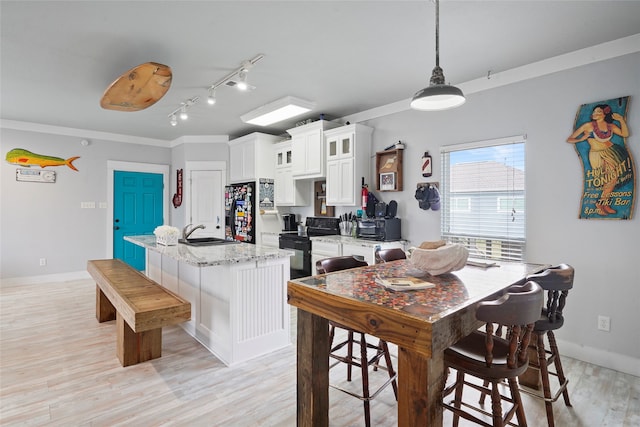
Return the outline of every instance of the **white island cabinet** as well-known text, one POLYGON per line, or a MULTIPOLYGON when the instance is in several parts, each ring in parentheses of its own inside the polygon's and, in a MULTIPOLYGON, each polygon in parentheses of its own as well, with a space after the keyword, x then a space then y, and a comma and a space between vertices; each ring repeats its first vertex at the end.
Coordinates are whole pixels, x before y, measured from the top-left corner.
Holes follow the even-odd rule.
POLYGON ((147 276, 156 282, 191 302, 192 316, 190 321, 182 324, 183 329, 198 340, 226 365, 233 365, 290 345, 290 310, 286 300, 286 285, 289 278, 289 257, 292 252, 242 243, 197 247, 180 244, 173 246, 156 245, 155 236, 127 236, 126 240, 146 248, 147 276))

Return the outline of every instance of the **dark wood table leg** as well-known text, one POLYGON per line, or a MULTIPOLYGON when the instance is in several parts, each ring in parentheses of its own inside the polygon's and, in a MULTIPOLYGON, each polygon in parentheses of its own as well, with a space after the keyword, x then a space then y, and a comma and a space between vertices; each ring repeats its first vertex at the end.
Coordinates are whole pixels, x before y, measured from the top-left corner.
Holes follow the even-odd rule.
POLYGON ((297 321, 297 427, 328 427, 329 391, 329 333, 327 320, 298 308, 297 321))
POLYGON ((424 355, 399 348, 398 353, 398 426, 416 427, 435 426, 442 426, 442 410, 441 401, 445 378, 443 357, 442 353, 434 354, 431 359, 424 355))

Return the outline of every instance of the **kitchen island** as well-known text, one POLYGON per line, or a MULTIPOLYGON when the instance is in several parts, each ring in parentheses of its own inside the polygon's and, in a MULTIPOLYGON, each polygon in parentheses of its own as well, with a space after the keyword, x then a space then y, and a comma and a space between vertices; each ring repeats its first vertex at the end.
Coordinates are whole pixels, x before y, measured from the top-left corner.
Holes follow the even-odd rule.
POLYGON ((168 246, 156 244, 155 235, 125 236, 125 240, 146 249, 146 276, 190 302, 192 314, 190 321, 180 325, 185 331, 194 337, 224 363, 229 366, 279 349, 290 345, 290 308, 286 301, 286 285, 289 278, 289 257, 293 254, 289 251, 243 243, 196 247, 183 244, 168 246))

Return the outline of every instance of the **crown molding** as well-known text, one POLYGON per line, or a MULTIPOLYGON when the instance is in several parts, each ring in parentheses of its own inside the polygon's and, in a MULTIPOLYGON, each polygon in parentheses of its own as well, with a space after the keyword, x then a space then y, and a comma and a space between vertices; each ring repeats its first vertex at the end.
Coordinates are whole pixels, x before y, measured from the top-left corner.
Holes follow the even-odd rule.
POLYGON ((169 148, 169 141, 150 138, 103 132, 91 130, 73 128, 50 125, 36 123, 2 119, 0 122, 0 127, 8 129, 69 136, 85 139, 103 140, 135 144, 156 146, 160 147, 169 148))

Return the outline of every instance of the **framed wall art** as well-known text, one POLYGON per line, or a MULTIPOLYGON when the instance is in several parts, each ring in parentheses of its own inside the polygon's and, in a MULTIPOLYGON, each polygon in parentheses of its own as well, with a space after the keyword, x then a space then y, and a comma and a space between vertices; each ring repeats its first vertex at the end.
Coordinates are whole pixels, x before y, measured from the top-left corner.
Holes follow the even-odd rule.
POLYGON ((630 133, 626 119, 630 96, 580 105, 576 116, 573 133, 567 138, 567 142, 574 145, 583 168, 583 185, 580 208, 579 219, 632 219, 635 202, 635 167, 631 151, 627 144, 627 138, 630 133))

